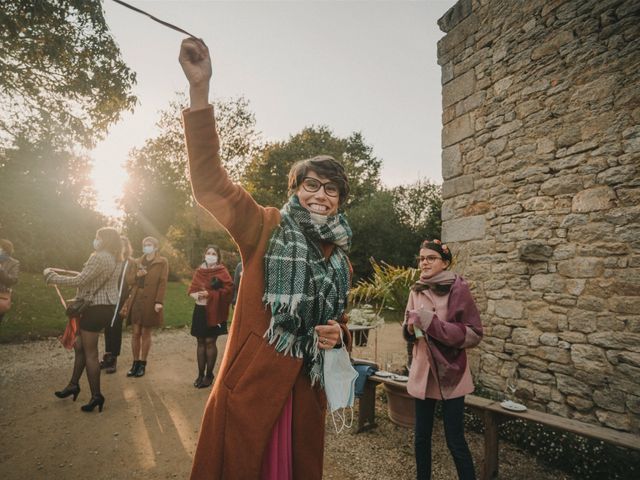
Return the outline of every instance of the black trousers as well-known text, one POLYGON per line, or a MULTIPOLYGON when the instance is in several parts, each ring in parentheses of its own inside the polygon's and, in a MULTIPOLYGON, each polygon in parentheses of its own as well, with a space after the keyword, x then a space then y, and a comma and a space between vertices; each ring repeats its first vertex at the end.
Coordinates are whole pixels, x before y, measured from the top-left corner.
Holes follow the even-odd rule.
POLYGON ((109 352, 115 356, 119 356, 121 352, 122 336, 122 326, 123 320, 119 314, 117 314, 112 328, 110 320, 105 329, 105 352, 109 352))
MULTIPOLYGON (((464 437, 464 396, 455 399, 443 400, 442 405, 444 428, 447 445, 453 458, 459 480, 475 480, 473 461, 468 446, 464 437)), ((430 480, 432 462, 431 447, 434 415, 436 400, 430 399, 421 400, 416 398, 415 405, 416 416, 415 431, 415 454, 418 480, 430 480)))

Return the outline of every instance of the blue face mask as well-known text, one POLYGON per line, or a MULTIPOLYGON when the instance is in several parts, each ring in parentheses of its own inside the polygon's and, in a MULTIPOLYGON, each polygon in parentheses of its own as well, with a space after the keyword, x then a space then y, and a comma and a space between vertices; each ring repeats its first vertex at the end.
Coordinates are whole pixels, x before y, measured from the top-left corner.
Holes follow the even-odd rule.
POLYGON ((352 365, 347 351, 342 341, 342 347, 337 349, 323 350, 324 360, 323 364, 324 386, 326 396, 336 432, 340 433, 345 427, 350 428, 353 422, 353 407, 355 395, 355 384, 358 374, 352 365), (347 424, 345 411, 347 408, 351 409, 351 420, 347 424), (336 422, 336 415, 342 424, 339 428, 336 422))
POLYGON ((156 248, 150 245, 146 245, 144 246, 143 247, 143 252, 145 255, 149 255, 153 253, 154 253, 155 249, 156 248))
POLYGON ((94 250, 97 250, 101 248, 102 246, 102 241, 99 239, 94 239, 93 242, 93 246, 94 250))

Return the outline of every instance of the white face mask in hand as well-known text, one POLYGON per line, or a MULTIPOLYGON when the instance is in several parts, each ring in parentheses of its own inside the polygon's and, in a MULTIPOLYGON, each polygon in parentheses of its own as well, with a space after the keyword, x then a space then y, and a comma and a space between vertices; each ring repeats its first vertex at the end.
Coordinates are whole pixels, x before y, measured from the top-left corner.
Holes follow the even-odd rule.
POLYGON ((342 341, 342 347, 337 349, 322 350, 324 357, 324 364, 323 368, 325 392, 336 431, 338 434, 342 431, 344 427, 350 428, 353 422, 353 408, 355 393, 355 382, 358 375, 357 371, 353 368, 347 351, 342 341), (345 410, 351 408, 351 421, 347 425, 345 410), (342 423, 339 429, 336 423, 335 415, 342 423))

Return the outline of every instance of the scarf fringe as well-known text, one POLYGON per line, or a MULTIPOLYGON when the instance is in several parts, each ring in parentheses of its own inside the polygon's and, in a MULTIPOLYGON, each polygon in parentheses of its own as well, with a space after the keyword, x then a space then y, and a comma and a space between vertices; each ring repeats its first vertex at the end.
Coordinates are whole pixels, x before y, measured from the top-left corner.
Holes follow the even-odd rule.
POLYGON ((284 312, 294 315, 305 297, 303 293, 291 295, 278 294, 274 293, 267 293, 265 292, 262 299, 264 304, 270 306, 273 315, 284 312))

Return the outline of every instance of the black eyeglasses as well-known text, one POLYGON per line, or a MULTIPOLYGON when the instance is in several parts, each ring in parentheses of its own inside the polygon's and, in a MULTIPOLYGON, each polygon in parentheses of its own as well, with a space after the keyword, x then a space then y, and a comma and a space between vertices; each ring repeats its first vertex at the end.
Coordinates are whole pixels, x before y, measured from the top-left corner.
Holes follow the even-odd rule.
POLYGON ((340 193, 339 186, 335 183, 330 181, 324 183, 314 178, 310 177, 304 177, 302 181, 302 186, 304 190, 310 193, 318 192, 320 188, 324 188, 326 195, 330 197, 338 197, 340 193))

